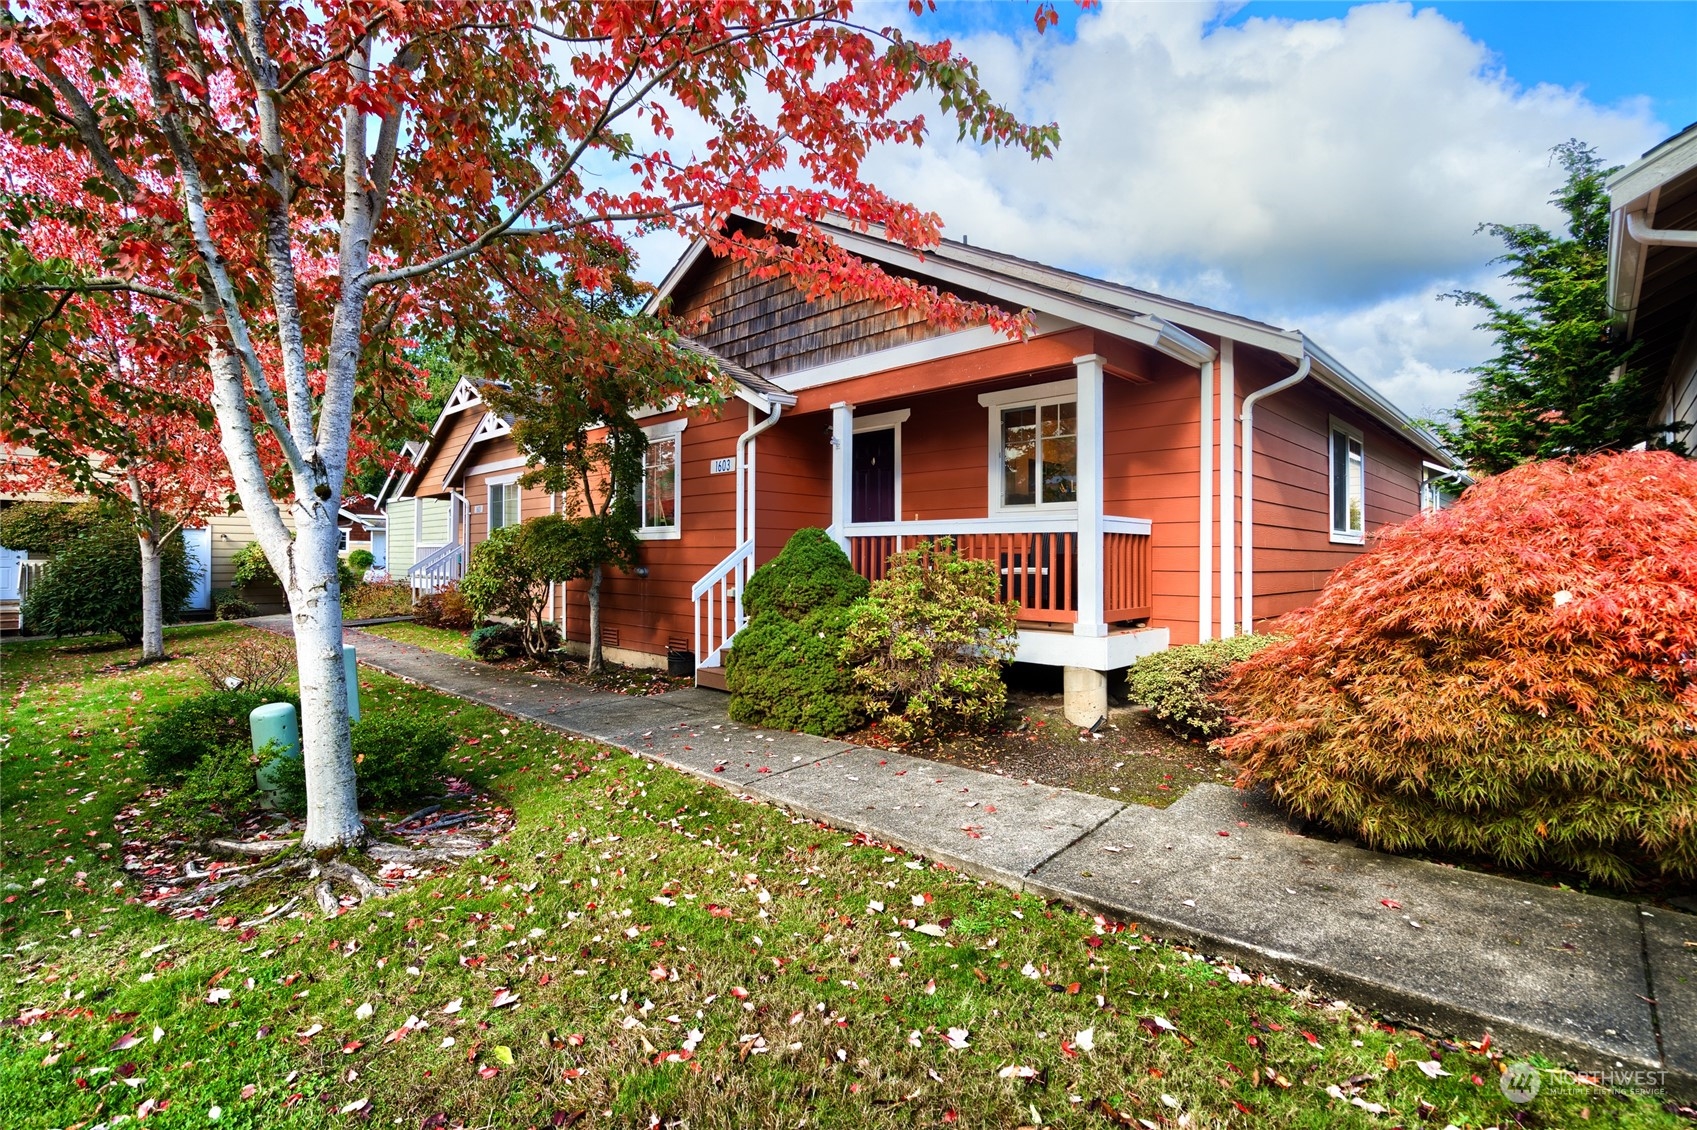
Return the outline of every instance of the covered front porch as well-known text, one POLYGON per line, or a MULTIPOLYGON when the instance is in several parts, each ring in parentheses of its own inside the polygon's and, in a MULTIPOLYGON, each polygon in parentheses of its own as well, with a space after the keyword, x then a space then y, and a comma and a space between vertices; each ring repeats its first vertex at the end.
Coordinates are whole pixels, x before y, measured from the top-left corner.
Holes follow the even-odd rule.
MULTIPOLYGON (((890 555, 941 538, 951 538, 961 555, 990 563, 998 578, 1000 599, 1018 608, 1018 661, 1068 668, 1068 686, 1079 688, 1078 716, 1088 725, 1106 712, 1107 674, 1167 645, 1168 631, 1149 624, 1155 613, 1155 522, 1129 506, 1125 491, 1113 486, 1129 464, 1118 457, 1110 474, 1107 410, 1118 386, 1149 383, 1092 352, 1029 371, 959 382, 951 388, 924 385, 892 395, 876 381, 845 383, 832 391, 868 393, 862 401, 837 400, 807 413, 795 427, 829 441, 829 534, 842 546, 857 572, 875 582, 886 575, 890 555)), ((714 664, 741 621, 740 592, 753 567, 753 538, 695 587, 697 662, 714 664)), ((771 487, 758 484, 763 501, 771 487)))

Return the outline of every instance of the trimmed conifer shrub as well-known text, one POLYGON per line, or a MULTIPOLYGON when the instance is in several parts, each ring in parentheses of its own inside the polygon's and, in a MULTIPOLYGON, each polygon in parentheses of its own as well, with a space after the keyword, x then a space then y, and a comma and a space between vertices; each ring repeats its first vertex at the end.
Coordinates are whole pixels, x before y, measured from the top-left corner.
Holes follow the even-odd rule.
POLYGON ((1221 747, 1293 810, 1383 849, 1483 856, 1515 868, 1561 868, 1616 886, 1650 875, 1697 876, 1697 464, 1663 452, 1633 452, 1529 464, 1476 484, 1451 509, 1405 522, 1335 574, 1314 604, 1279 625, 1291 637, 1235 667, 1223 691, 1240 727, 1221 747))
POLYGON ((744 593, 744 607, 752 618, 736 635, 725 666, 731 718, 748 724, 828 735, 850 731, 863 721, 863 700, 839 654, 849 618, 848 607, 867 593, 867 581, 856 573, 845 554, 821 529, 798 530, 778 555, 755 572, 744 593))
POLYGON ((805 527, 795 533, 776 557, 756 571, 746 587, 743 598, 744 611, 752 618, 767 612, 774 612, 798 621, 817 610, 829 608, 847 607, 868 593, 869 583, 856 572, 845 553, 822 529, 805 527))

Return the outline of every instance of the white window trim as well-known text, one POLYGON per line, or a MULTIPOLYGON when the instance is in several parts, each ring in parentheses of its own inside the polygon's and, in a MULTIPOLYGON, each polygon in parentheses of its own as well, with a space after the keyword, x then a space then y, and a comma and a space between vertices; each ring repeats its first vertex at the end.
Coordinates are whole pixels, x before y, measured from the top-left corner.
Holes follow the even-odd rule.
MULTIPOLYGON (((637 537, 641 540, 681 540, 684 510, 683 505, 683 458, 684 448, 681 437, 688 424, 688 416, 646 426, 642 429, 645 437, 650 443, 668 438, 676 440, 676 456, 677 460, 675 480, 674 517, 673 523, 668 526, 642 526, 637 531, 637 537)), ((645 481, 638 485, 638 490, 646 490, 645 481)))
MULTIPOLYGON (((902 514, 902 481, 903 475, 902 444, 902 426, 911 416, 912 409, 906 408, 887 412, 854 417, 852 431, 855 435, 893 429, 894 435, 894 519, 899 521, 902 514)), ((847 512, 851 517, 849 525, 853 526, 852 473, 849 484, 850 495, 847 512)), ((852 472, 853 460, 851 447, 850 466, 852 472)))
POLYGON ((1002 502, 1003 476, 1003 451, 1001 417, 1010 408, 1036 407, 1077 401, 1077 378, 984 393, 978 395, 978 402, 988 409, 987 476, 988 514, 995 516, 1011 516, 1038 513, 1076 513, 1079 508, 1076 502, 1022 504, 1009 506, 1002 502))
POLYGON ((1329 425, 1326 439, 1327 461, 1327 500, 1326 511, 1330 542, 1334 544, 1362 545, 1366 542, 1367 465, 1365 440, 1362 430, 1336 417, 1329 417, 1329 425), (1334 524, 1335 506, 1336 500, 1333 493, 1337 486, 1334 434, 1342 434, 1357 441, 1362 447, 1361 498, 1362 530, 1358 532, 1337 529, 1334 524))
MULTIPOLYGON (((517 483, 520 475, 508 475, 495 478, 491 478, 485 481, 486 495, 485 507, 486 523, 486 538, 498 528, 493 523, 495 513, 493 507, 493 488, 499 486, 503 487, 517 483)), ((518 495, 518 517, 516 522, 503 524, 520 524, 523 520, 523 502, 521 489, 518 495)))

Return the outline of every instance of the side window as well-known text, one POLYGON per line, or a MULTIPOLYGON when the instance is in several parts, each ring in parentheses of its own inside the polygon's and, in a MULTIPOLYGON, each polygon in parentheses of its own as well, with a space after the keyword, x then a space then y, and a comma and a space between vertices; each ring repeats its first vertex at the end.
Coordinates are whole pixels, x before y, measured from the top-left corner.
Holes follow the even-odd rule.
POLYGON ((489 528, 491 532, 505 526, 518 524, 521 520, 520 513, 520 501, 521 489, 517 481, 511 482, 490 484, 488 509, 489 517, 489 528))
POLYGON ((1077 443, 1076 402, 1065 401, 1006 408, 1001 414, 1002 507, 1076 504, 1077 443))
POLYGON ((1330 436, 1330 485, 1331 536, 1334 541, 1361 542, 1365 540, 1365 461, 1363 439, 1358 431, 1334 420, 1330 436))
POLYGON ((681 538, 681 474, 682 436, 688 419, 679 419, 644 428, 647 445, 644 453, 642 479, 639 498, 640 524, 638 536, 646 540, 681 538))
POLYGON ((660 530, 676 526, 678 485, 677 474, 677 453, 678 437, 671 436, 650 441, 644 456, 643 483, 641 502, 642 528, 650 530, 660 530))

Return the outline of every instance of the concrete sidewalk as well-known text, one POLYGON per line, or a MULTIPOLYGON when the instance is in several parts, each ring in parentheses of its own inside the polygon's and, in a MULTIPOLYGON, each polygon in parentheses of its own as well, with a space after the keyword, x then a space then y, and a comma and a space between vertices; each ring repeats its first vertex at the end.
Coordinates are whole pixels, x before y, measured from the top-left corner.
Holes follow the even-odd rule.
POLYGON ((750 729, 728 720, 724 695, 698 689, 639 699, 531 678, 350 630, 361 660, 379 669, 561 730, 604 741, 826 823, 860 831, 997 882, 1138 923, 1149 932, 1325 992, 1430 1031, 1474 1040, 1487 1030, 1504 1046, 1596 1072, 1656 1071, 1670 1096, 1697 1098, 1697 916, 1429 864, 1298 835, 1258 796, 1217 785, 1198 786, 1165 811, 811 736, 750 729))

